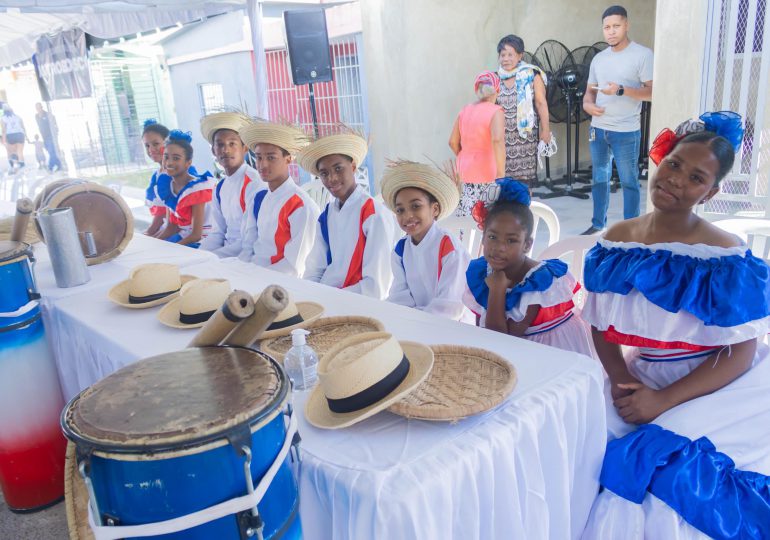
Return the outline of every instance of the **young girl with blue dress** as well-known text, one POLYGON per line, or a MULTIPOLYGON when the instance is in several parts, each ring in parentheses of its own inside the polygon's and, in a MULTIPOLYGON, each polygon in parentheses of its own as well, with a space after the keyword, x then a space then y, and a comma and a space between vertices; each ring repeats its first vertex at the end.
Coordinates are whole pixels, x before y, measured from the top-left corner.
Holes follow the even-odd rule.
POLYGON ((556 259, 541 261, 532 260, 526 255, 532 249, 534 217, 529 207, 531 201, 528 186, 511 178, 495 180, 472 210, 472 215, 483 229, 482 243, 484 256, 471 261, 466 272, 467 288, 464 298, 465 303, 479 318, 479 325, 483 327, 559 348, 593 356, 588 329, 576 311, 573 296, 580 287, 563 262, 556 259))
POLYGON ((602 491, 595 502, 583 538, 614 539, 770 538, 770 363, 764 339, 770 327, 770 268, 737 239, 696 215, 693 210, 715 196, 725 175, 731 170, 742 139, 741 118, 733 112, 708 113, 673 130, 665 130, 654 142, 649 155, 659 166, 649 184, 653 212, 614 225, 586 256, 585 284, 589 294, 582 316, 592 325, 596 350, 609 378, 607 387, 609 441, 601 475, 602 491))

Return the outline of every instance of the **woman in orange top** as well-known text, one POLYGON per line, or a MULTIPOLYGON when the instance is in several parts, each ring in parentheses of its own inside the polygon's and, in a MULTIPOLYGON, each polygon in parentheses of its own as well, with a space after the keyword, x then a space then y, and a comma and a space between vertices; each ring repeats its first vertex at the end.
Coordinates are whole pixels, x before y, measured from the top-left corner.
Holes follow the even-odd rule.
POLYGON ((457 216, 469 215, 472 206, 479 198, 485 186, 496 179, 505 176, 505 120, 503 109, 495 103, 500 90, 500 79, 494 72, 484 71, 477 76, 473 87, 479 101, 465 106, 460 112, 455 122, 448 144, 457 156, 457 169, 464 183, 460 204, 456 212, 457 216))

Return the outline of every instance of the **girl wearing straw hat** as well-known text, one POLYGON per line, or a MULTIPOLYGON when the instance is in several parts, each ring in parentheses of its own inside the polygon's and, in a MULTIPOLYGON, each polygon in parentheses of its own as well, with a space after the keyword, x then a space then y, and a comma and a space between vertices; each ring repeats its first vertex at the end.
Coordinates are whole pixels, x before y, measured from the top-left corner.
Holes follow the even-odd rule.
POLYGON ((564 262, 557 259, 541 261, 531 260, 526 254, 532 247, 533 215, 529 207, 531 201, 528 188, 524 183, 508 178, 503 178, 490 185, 484 196, 473 208, 472 215, 482 228, 484 256, 474 260, 469 265, 466 274, 468 288, 464 297, 466 305, 479 316, 479 326, 593 357, 588 327, 574 310, 573 295, 580 288, 564 262))
POLYGON ((211 174, 207 171, 201 175, 194 174, 190 170, 193 154, 191 143, 192 139, 191 134, 173 129, 166 140, 163 156, 163 167, 165 171, 158 177, 157 192, 168 209, 168 223, 158 237, 173 242, 197 248, 210 229, 209 220, 210 213, 209 209, 214 183, 211 174))
POLYGON ((319 217, 314 244, 308 260, 305 278, 313 281, 380 299, 385 298, 392 282, 390 255, 394 238, 393 222, 389 211, 358 186, 355 179, 355 171, 367 154, 367 140, 359 134, 351 131, 322 137, 303 149, 298 155, 297 160, 304 169, 321 179, 324 186, 335 198, 328 203, 319 217))
POLYGON ((241 138, 254 153, 256 168, 263 181, 267 184, 268 189, 257 193, 247 210, 247 220, 240 259, 280 272, 300 278, 304 272, 306 259, 311 250, 315 236, 316 222, 320 213, 316 203, 290 178, 289 167, 293 158, 308 142, 307 136, 295 126, 258 120, 250 120, 239 131, 241 138))
POLYGON ((201 133, 211 145, 211 150, 217 161, 224 168, 225 176, 215 187, 211 205, 211 231, 201 244, 201 248, 212 252, 221 257, 237 257, 242 249, 242 240, 246 225, 246 209, 259 191, 268 189, 255 170, 244 162, 248 149, 240 137, 239 130, 249 118, 245 114, 234 112, 219 112, 207 115, 201 119, 201 133))
POLYGON ((470 256, 458 240, 435 222, 452 214, 458 205, 460 194, 453 170, 443 172, 432 166, 408 161, 390 163, 383 176, 381 185, 384 202, 396 215, 399 225, 407 235, 397 242, 391 260, 394 282, 388 298, 391 302, 415 308, 452 319, 472 322, 472 315, 463 307, 462 296, 465 285, 465 272, 470 256))

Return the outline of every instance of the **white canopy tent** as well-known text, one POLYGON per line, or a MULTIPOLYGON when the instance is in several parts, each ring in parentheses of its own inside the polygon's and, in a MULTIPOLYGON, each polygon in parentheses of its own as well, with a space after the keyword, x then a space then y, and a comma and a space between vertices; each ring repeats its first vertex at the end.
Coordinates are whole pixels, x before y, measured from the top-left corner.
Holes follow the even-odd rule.
POLYGON ((251 25, 251 37, 256 65, 255 80, 257 99, 255 106, 257 116, 267 117, 267 96, 266 63, 261 33, 262 13, 262 0, 130 0, 114 1, 92 0, 6 0, 0 10, 0 68, 30 60, 35 51, 36 39, 45 34, 51 34, 77 27, 98 38, 111 39, 194 21, 233 10, 246 8, 251 25))

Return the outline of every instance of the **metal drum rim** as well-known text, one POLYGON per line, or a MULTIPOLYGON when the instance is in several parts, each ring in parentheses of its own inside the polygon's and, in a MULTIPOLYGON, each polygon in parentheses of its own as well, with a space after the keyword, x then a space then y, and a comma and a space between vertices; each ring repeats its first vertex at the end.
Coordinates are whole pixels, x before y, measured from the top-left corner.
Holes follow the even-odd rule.
POLYGON ((21 241, 15 241, 7 240, 6 242, 19 244, 20 246, 24 246, 22 250, 13 252, 13 255, 6 256, 4 252, 0 252, 0 266, 8 264, 12 264, 23 259, 24 258, 31 259, 33 255, 33 250, 31 244, 21 241))
POLYGON ((247 426, 252 434, 277 416, 288 401, 290 384, 287 375, 279 363, 272 357, 260 351, 247 347, 226 345, 211 347, 200 347, 201 349, 222 348, 243 349, 255 353, 271 363, 276 370, 280 383, 280 390, 257 412, 241 423, 182 441, 138 445, 122 444, 94 439, 80 433, 69 422, 69 413, 86 389, 80 392, 67 403, 60 416, 60 426, 65 436, 77 446, 78 451, 109 458, 113 457, 127 461, 158 460, 201 453, 228 444, 227 434, 235 433, 247 426))

